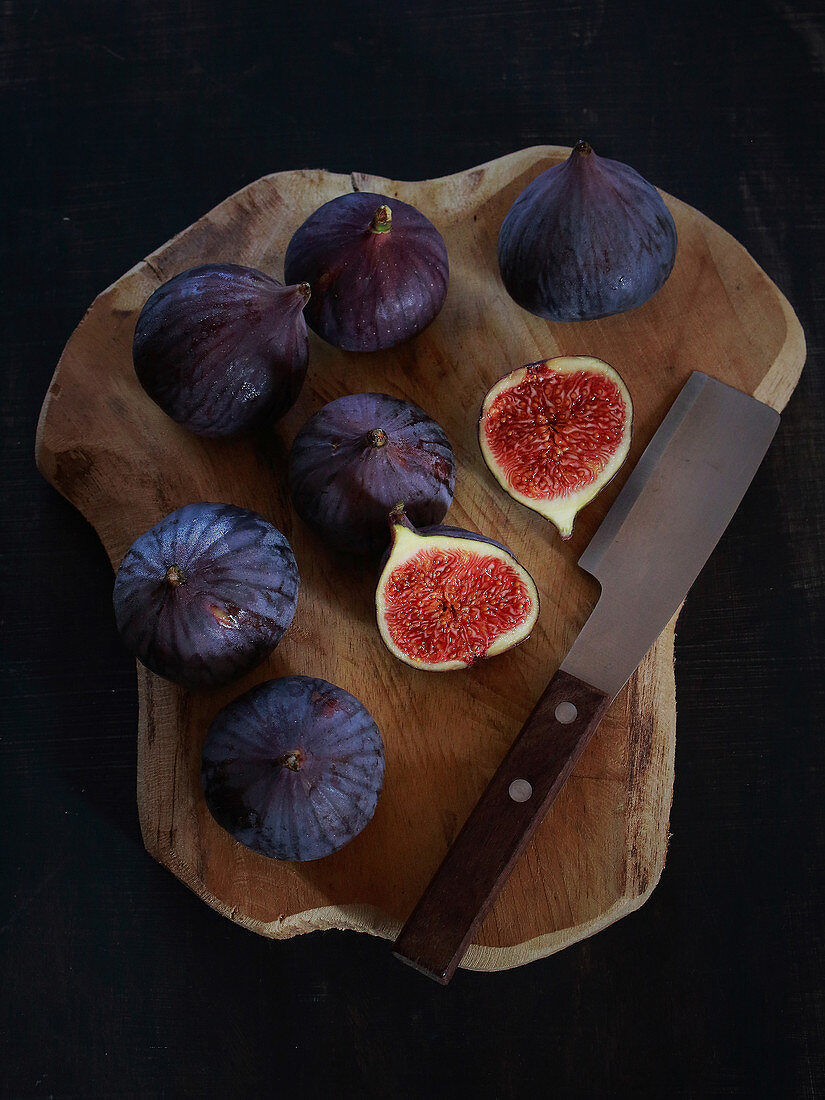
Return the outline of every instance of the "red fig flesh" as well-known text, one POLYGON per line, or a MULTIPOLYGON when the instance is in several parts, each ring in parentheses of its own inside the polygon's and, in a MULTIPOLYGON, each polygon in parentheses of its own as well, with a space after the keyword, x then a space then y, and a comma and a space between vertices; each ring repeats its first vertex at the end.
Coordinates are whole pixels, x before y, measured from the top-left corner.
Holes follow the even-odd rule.
POLYGON ((511 496, 553 522, 564 539, 570 537, 577 512, 592 500, 623 464, 631 443, 632 405, 629 392, 617 371, 599 359, 579 356, 552 359, 530 364, 505 376, 487 393, 480 418, 479 439, 483 457, 497 480, 511 496))
POLYGON ((483 658, 500 654, 528 637, 538 616, 539 600, 536 586, 529 574, 503 546, 469 531, 444 526, 415 530, 399 507, 391 514, 392 544, 375 593, 377 617, 381 637, 393 655, 413 667, 430 671, 448 671, 466 668, 483 658))

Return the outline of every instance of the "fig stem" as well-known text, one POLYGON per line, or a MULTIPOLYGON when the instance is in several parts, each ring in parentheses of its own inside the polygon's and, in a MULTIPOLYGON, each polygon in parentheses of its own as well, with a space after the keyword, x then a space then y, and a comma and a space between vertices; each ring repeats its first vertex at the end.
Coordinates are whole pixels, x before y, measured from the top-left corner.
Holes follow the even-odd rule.
POLYGON ((305 305, 310 300, 311 294, 311 288, 309 282, 301 282, 297 288, 303 298, 305 305))
POLYGON ((184 575, 179 566, 172 564, 167 570, 165 578, 168 583, 174 587, 178 587, 184 583, 185 579, 184 575))
POLYGON ((367 439, 370 445, 375 448, 380 448, 385 446, 388 442, 388 437, 385 431, 380 428, 371 430, 367 434, 367 439))
POLYGON ((583 157, 587 157, 591 155, 593 151, 591 145, 586 140, 580 139, 573 148, 573 153, 583 157))
POLYGON ((300 770, 304 761, 304 756, 300 749, 295 749, 284 754, 275 761, 276 765, 287 768, 296 772, 300 770))
POLYGON ((398 501, 389 512, 388 519, 391 531, 395 532, 396 528, 403 527, 410 531, 416 532, 406 515, 405 504, 403 501, 398 501))
POLYGON ((382 233, 389 232, 391 228, 392 218, 392 212, 388 205, 383 204, 379 206, 373 218, 370 228, 371 232, 376 233, 382 233))

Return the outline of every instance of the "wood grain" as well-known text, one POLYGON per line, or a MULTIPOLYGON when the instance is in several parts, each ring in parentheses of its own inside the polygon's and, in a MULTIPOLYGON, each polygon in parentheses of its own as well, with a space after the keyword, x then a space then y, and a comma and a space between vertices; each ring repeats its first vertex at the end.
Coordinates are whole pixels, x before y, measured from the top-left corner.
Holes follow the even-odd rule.
POLYGON ((560 669, 552 679, 497 769, 395 941, 394 954, 444 985, 450 981, 479 925, 491 907, 517 861, 566 782, 610 704, 612 697, 560 669), (559 704, 574 708, 573 719, 562 722, 556 717, 559 704), (517 784, 523 787, 528 776, 527 790, 513 790, 517 784))
MULTIPOLYGON (((93 523, 115 567, 132 540, 173 508, 198 499, 226 501, 260 510, 289 536, 301 571, 302 589, 296 621, 272 658, 237 686, 192 696, 139 668, 138 796, 142 833, 148 850, 217 910, 263 935, 283 938, 317 928, 351 928, 393 938, 595 603, 597 587, 574 563, 623 482, 621 474, 579 518, 573 538, 563 545, 545 522, 503 495, 483 468, 476 441, 476 414, 488 386, 509 369, 554 354, 590 354, 605 359, 621 372, 635 401, 634 439, 626 471, 630 469, 689 373, 698 368, 782 408, 804 363, 804 340, 797 319, 776 287, 732 238, 695 210, 666 195, 681 239, 674 273, 658 296, 633 313, 584 324, 551 325, 521 311, 506 295, 497 276, 495 249, 498 226, 513 198, 538 172, 568 155, 566 149, 538 146, 444 179, 412 183, 303 170, 264 177, 232 196, 139 264, 97 298, 63 352, 41 414, 36 451, 41 472, 93 523), (157 284, 196 263, 230 261, 254 265, 280 278, 285 245, 301 221, 322 202, 354 187, 394 195, 419 207, 443 232, 451 260, 451 284, 444 310, 429 330, 401 349, 368 355, 345 354, 312 339, 309 378, 298 404, 270 435, 249 442, 200 441, 167 419, 141 392, 130 364, 131 336, 140 307, 157 284), (285 457, 292 437, 307 417, 333 396, 366 389, 413 399, 441 422, 460 463, 456 497, 447 522, 476 528, 509 544, 538 583, 543 605, 537 629, 525 645, 468 672, 433 675, 413 670, 389 657, 373 625, 373 568, 339 560, 293 517, 285 486, 285 457), (211 717, 231 698, 261 679, 293 672, 324 676, 361 698, 381 727, 387 749, 387 782, 376 818, 350 846, 317 864, 280 865, 241 848, 217 827, 205 809, 198 780, 200 747, 211 717)), ((658 881, 665 859, 675 740, 673 621, 613 706, 489 914, 463 965, 484 971, 511 967, 560 949, 640 906, 658 881)))

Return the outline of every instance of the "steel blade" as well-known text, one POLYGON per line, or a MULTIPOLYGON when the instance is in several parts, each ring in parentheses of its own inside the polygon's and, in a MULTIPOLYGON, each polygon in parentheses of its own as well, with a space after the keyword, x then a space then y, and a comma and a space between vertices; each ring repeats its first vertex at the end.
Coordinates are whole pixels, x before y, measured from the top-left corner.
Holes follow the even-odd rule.
POLYGON ((560 668, 615 697, 681 604, 735 512, 765 454, 779 423, 779 413, 758 400, 702 373, 694 372, 683 388, 578 563, 601 582, 600 599, 560 668))

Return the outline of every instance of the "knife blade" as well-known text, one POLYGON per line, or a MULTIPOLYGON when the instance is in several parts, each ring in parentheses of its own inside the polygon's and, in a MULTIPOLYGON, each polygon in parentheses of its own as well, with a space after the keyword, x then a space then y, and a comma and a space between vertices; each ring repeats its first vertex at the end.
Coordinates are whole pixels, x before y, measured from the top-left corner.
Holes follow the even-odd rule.
POLYGON ((553 802, 610 705, 681 604, 735 512, 763 458, 779 424, 779 413, 758 400, 699 371, 689 377, 577 564, 600 581, 601 592, 595 608, 476 805, 394 943, 395 956, 445 985, 451 979, 475 933, 520 855, 553 802))

